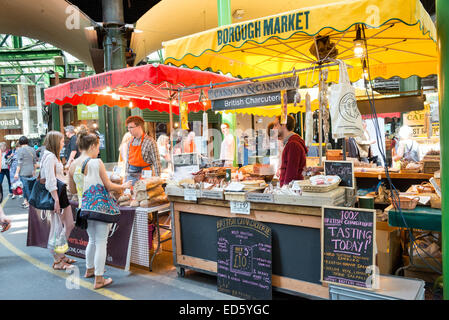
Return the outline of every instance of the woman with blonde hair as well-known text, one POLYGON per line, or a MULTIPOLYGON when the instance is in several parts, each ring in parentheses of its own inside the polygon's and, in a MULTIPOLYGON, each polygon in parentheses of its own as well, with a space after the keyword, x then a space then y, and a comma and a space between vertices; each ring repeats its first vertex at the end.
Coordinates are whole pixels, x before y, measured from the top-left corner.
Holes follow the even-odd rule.
POLYGON ((162 168, 165 169, 167 168, 171 158, 170 155, 170 149, 169 142, 170 140, 168 136, 164 134, 161 134, 158 139, 157 142, 160 158, 162 168))
MULTIPOLYGON (((71 207, 67 195, 66 184, 63 182, 64 178, 63 170, 64 171, 63 165, 60 159, 60 152, 64 145, 64 138, 63 134, 57 131, 50 131, 46 136, 44 142, 45 150, 41 158, 40 171, 40 179, 45 181, 45 187, 50 193, 54 201, 54 211, 50 214, 56 215, 60 218, 65 230, 65 235, 67 239, 74 227, 74 222, 71 207)), ((56 270, 65 270, 70 268, 72 263, 77 261, 67 258, 63 253, 56 253, 54 249, 50 245, 50 249, 54 258, 53 268, 56 270)), ((50 237, 53 235, 55 226, 51 222, 50 237)))

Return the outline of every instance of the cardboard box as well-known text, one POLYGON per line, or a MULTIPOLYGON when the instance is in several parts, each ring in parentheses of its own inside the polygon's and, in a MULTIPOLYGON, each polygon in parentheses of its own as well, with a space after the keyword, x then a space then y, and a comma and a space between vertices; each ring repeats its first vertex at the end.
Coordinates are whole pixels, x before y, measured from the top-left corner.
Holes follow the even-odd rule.
POLYGON ((399 230, 389 231, 376 229, 377 258, 376 262, 379 269, 380 274, 388 275, 389 274, 393 275, 397 268, 399 268, 401 260, 400 232, 399 230))

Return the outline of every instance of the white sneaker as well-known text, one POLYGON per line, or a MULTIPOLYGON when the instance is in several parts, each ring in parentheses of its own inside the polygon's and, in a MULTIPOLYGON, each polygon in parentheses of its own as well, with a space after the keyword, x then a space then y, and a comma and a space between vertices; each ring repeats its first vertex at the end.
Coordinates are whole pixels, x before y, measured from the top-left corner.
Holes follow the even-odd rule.
POLYGON ((11 197, 11 199, 15 199, 16 197, 16 195, 14 193, 11 197))
POLYGON ((23 195, 19 195, 19 198, 23 198, 23 195))

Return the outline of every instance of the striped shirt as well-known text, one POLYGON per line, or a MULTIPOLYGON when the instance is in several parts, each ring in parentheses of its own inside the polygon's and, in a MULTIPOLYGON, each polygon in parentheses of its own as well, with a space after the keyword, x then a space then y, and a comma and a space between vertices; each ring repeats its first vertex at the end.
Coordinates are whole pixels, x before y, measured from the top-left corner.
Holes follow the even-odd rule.
MULTIPOLYGON (((142 157, 145 162, 152 165, 153 169, 153 176, 161 176, 161 166, 158 148, 155 140, 146 134, 144 140, 142 143, 142 157)), ((139 146, 141 142, 142 137, 140 138, 135 138, 130 141, 128 145, 127 152, 127 158, 128 160, 129 148, 131 144, 134 146, 139 146)), ((129 172, 129 163, 127 160, 126 172, 129 172)))

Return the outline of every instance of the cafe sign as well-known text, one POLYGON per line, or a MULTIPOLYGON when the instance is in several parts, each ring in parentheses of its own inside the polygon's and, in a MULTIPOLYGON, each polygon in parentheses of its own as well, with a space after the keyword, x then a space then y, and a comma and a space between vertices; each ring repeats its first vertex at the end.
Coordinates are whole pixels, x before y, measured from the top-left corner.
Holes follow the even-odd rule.
POLYGON ((22 127, 22 121, 16 118, 14 119, 0 119, 0 129, 21 129, 22 127))
POLYGON ((433 123, 431 120, 430 109, 428 105, 426 105, 424 110, 417 111, 413 111, 403 114, 403 121, 404 125, 409 126, 412 130, 412 136, 416 138, 417 137, 426 137, 430 126, 432 127, 432 136, 439 136, 439 123, 437 122, 433 123))

